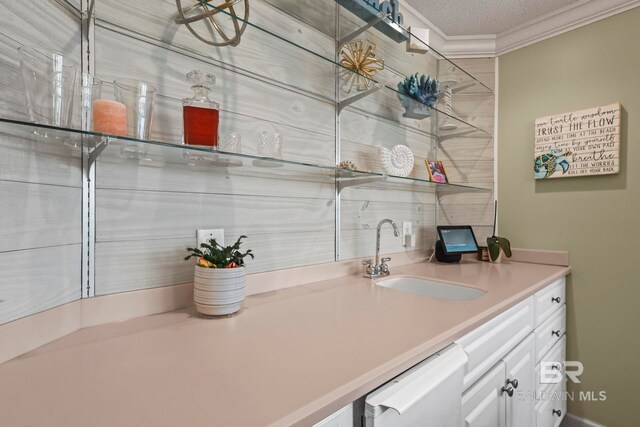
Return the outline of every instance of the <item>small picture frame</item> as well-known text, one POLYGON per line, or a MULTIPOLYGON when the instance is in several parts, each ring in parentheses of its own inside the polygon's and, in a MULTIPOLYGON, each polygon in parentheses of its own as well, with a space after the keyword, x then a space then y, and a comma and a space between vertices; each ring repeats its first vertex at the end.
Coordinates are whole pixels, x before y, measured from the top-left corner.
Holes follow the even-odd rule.
POLYGON ((443 165, 442 161, 435 161, 425 160, 431 181, 439 183, 448 183, 448 179, 443 165))

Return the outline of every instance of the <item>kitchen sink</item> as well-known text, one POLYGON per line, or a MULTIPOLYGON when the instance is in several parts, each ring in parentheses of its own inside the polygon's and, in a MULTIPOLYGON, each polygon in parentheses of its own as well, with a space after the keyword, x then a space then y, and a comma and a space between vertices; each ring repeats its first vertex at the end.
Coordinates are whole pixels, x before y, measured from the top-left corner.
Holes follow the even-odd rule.
POLYGON ((412 277, 394 277, 376 281, 377 285, 401 291, 444 300, 454 300, 458 301, 471 300, 479 297, 485 294, 485 291, 473 288, 447 283, 412 277))

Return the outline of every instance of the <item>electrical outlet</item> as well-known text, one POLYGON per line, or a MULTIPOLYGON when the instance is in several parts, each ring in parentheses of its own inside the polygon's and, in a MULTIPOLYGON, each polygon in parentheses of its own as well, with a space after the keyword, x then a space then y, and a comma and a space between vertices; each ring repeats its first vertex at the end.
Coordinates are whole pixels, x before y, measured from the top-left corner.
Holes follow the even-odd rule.
POLYGON ((412 234, 412 223, 410 222, 403 222, 402 224, 403 232, 403 236, 410 235, 412 234))
POLYGON ((196 232, 197 247, 200 247, 200 243, 205 243, 211 239, 215 239, 219 245, 224 246, 224 229, 197 229, 196 232))

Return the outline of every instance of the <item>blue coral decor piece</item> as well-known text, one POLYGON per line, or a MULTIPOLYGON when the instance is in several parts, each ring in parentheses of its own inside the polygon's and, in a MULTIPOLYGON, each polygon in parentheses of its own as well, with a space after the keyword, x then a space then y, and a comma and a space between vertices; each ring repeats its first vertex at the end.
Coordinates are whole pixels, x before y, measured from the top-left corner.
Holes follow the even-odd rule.
POLYGON ((398 98, 402 103, 406 111, 403 117, 416 118, 425 118, 431 116, 430 108, 436 105, 440 91, 440 85, 438 80, 425 75, 418 77, 418 73, 407 77, 397 85, 398 91, 398 98))

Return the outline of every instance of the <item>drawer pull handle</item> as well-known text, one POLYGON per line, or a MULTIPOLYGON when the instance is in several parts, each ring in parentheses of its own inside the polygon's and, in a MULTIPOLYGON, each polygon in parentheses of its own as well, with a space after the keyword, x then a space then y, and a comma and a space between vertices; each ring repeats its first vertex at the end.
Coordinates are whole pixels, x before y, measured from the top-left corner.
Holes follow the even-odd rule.
POLYGON ((556 336, 559 337, 560 337, 561 333, 561 331, 559 330, 555 330, 557 331, 552 331, 551 334, 556 336))
POLYGON ((561 367, 560 365, 554 364, 552 365, 551 366, 552 370, 557 370, 559 371, 561 367))
POLYGON ((508 378, 506 382, 507 386, 511 384, 512 385, 514 389, 517 389, 519 384, 517 379, 512 379, 514 380, 509 379, 508 378))
POLYGON ((503 393, 507 393, 509 397, 512 397, 514 393, 514 391, 513 387, 509 387, 511 386, 507 387, 502 387, 502 389, 501 389, 503 393))
POLYGON ((562 414, 561 410, 559 410, 553 409, 552 411, 553 415, 557 415, 559 418, 562 414))
POLYGON ((561 302, 561 298, 559 297, 552 297, 552 302, 560 303, 561 302))

